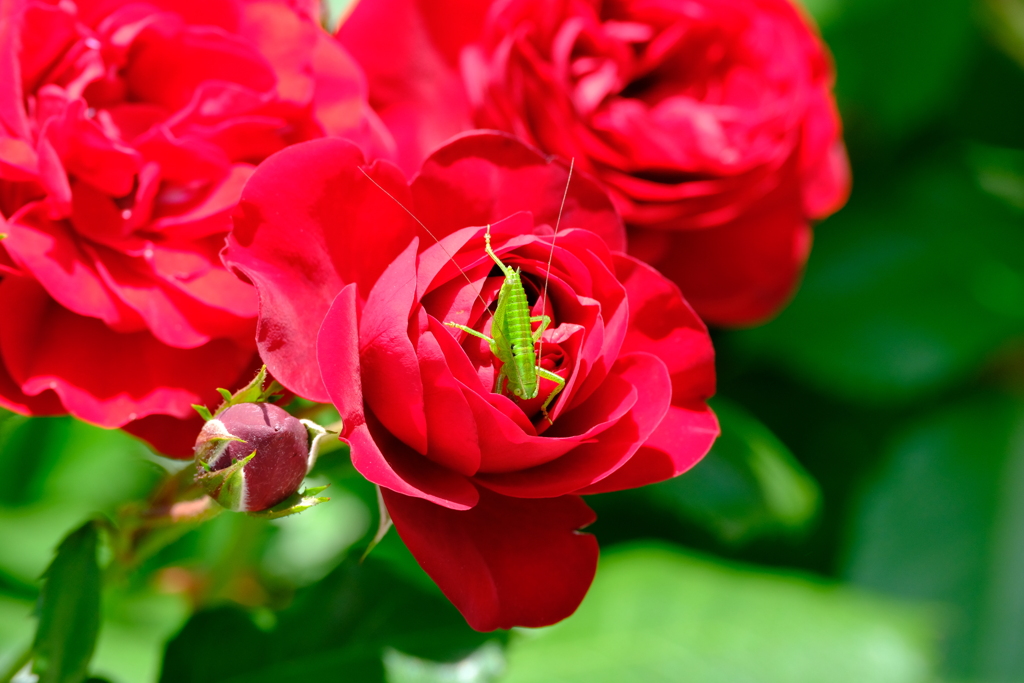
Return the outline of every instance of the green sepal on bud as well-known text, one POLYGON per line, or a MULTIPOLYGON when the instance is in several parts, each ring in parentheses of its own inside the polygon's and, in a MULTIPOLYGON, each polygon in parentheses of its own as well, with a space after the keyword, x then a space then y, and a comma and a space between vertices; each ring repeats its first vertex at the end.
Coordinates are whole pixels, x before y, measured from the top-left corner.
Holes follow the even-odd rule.
POLYGON ((297 492, 277 505, 269 509, 257 512, 248 512, 248 516, 265 519, 277 519, 302 512, 331 499, 327 497, 320 497, 315 495, 325 490, 328 485, 307 488, 297 492))
MULTIPOLYGON (((255 450, 243 459, 233 461, 232 464, 222 469, 210 471, 206 465, 202 472, 197 472, 194 480, 204 491, 208 495, 226 508, 233 511, 245 511, 246 497, 245 466, 257 455, 255 450)), ((245 441, 241 439, 231 439, 235 441, 245 441)))
POLYGON ((267 402, 284 392, 284 388, 275 380, 271 381, 269 385, 264 387, 267 377, 267 369, 264 364, 251 382, 243 388, 233 394, 229 390, 222 388, 217 388, 224 400, 212 414, 206 406, 194 404, 192 406, 204 420, 209 421, 215 418, 232 406, 245 403, 260 403, 267 402))

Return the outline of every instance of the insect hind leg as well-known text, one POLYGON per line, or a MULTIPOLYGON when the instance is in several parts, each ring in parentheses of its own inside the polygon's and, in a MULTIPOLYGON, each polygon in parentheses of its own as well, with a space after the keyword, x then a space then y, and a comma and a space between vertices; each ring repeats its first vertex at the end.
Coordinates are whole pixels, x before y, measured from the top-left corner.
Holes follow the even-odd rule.
POLYGON ((543 333, 551 323, 551 318, 546 315, 541 315, 539 316, 531 316, 529 320, 531 323, 540 321, 541 323, 539 328, 533 332, 533 340, 535 343, 539 341, 543 333))
POLYGON ((566 383, 563 378, 556 374, 537 365, 536 371, 539 377, 543 377, 556 383, 556 386, 548 395, 541 407, 542 414, 549 423, 553 423, 548 413, 548 408, 553 401, 562 390, 566 383))

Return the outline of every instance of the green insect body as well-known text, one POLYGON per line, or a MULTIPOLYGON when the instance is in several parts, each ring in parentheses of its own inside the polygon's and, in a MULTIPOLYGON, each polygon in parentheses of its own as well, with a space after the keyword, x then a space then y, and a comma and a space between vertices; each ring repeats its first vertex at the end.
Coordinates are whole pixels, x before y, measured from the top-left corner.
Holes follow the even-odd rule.
POLYGON ((519 271, 506 266, 493 251, 490 242, 490 224, 485 234, 485 251, 498 266, 504 274, 492 323, 492 338, 461 324, 449 322, 445 324, 487 341, 494 356, 503 363, 495 380, 494 393, 503 393, 507 384, 513 395, 524 400, 536 398, 539 392, 539 379, 543 377, 557 383, 540 408, 548 420, 547 409, 565 385, 565 380, 556 374, 540 367, 537 363, 535 346, 550 323, 549 316, 530 316, 529 305, 519 271), (532 322, 541 322, 540 327, 536 331, 532 330, 532 322))

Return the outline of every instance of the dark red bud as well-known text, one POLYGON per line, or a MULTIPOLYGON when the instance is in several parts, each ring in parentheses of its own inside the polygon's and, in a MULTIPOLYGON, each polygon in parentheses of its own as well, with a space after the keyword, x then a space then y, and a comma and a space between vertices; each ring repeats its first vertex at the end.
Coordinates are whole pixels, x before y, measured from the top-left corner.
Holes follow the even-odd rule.
POLYGON ((242 460, 255 451, 255 456, 240 471, 240 477, 232 477, 233 482, 227 482, 222 491, 210 492, 217 501, 232 510, 256 512, 270 508, 297 491, 307 473, 309 463, 310 437, 305 424, 275 405, 264 403, 243 403, 230 407, 218 416, 206 423, 196 442, 197 477, 229 467, 233 462, 242 460))

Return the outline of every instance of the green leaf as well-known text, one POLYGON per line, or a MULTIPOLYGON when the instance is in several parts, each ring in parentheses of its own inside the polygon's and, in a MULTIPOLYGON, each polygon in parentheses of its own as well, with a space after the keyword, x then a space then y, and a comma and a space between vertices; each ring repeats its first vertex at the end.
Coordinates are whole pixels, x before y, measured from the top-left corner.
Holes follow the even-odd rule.
POLYGON ((511 642, 507 653, 509 674, 501 683, 620 683, 624 681, 685 681, 691 683, 929 683, 933 658, 930 630, 920 614, 855 592, 799 577, 734 568, 692 557, 666 547, 634 547, 605 555, 593 586, 576 614, 557 626, 525 633, 511 642))
POLYGON ((820 492, 816 483, 782 443, 761 423, 738 405, 718 397, 712 402, 723 432, 709 454, 688 473, 645 489, 649 496, 662 507, 706 528, 723 541, 737 543, 766 534, 800 532, 806 530, 817 514, 820 503, 820 492))
POLYGON ((57 418, 34 418, 23 421, 0 448, 0 569, 13 577, 34 584, 52 560, 54 551, 68 531, 99 511, 112 516, 124 501, 145 496, 162 475, 163 469, 146 460, 147 448, 123 431, 104 429, 65 417, 57 418))
POLYGON ((269 636, 258 628, 247 614, 238 608, 224 606, 201 612, 192 617, 182 631, 167 645, 160 682, 165 683, 177 683, 181 681, 192 683, 212 683, 227 680, 241 672, 257 670, 268 663, 271 644, 269 636))
POLYGON ((56 557, 46 571, 39 603, 39 623, 33 646, 33 671, 38 674, 40 683, 77 683, 84 680, 96 644, 100 623, 101 574, 97 559, 98 537, 97 524, 89 522, 67 536, 57 549, 56 557))
POLYGON ((772 322, 760 328, 724 336, 722 342, 752 356, 779 365, 823 393, 866 405, 892 406, 939 391, 976 372, 1008 338, 1024 333, 1024 237, 1018 212, 982 190, 966 165, 935 157, 880 186, 863 186, 848 207, 818 229, 804 282, 792 305, 772 322))
POLYGON ((41 498, 48 470, 53 464, 59 448, 68 437, 69 423, 57 419, 34 419, 4 411, 0 415, 0 486, 0 505, 15 505, 33 502, 41 498), (35 453, 35 457, 18 456, 29 452, 35 453))
POLYGON ((947 673, 959 679, 1008 681, 1024 679, 1024 592, 1020 578, 1024 575, 1024 403, 999 396, 979 396, 926 416, 900 433, 888 450, 886 464, 868 489, 857 511, 848 553, 848 577, 865 587, 946 607, 947 673))
POLYGON ((497 636, 472 632, 461 616, 439 592, 423 590, 400 575, 374 554, 361 564, 355 553, 321 582, 299 592, 291 606, 277 615, 275 627, 265 632, 254 627, 250 618, 234 608, 197 614, 168 645, 161 682, 213 683, 223 681, 254 683, 313 680, 349 680, 369 683, 384 682, 383 652, 389 646, 415 657, 434 660, 460 661, 485 643, 497 636))

